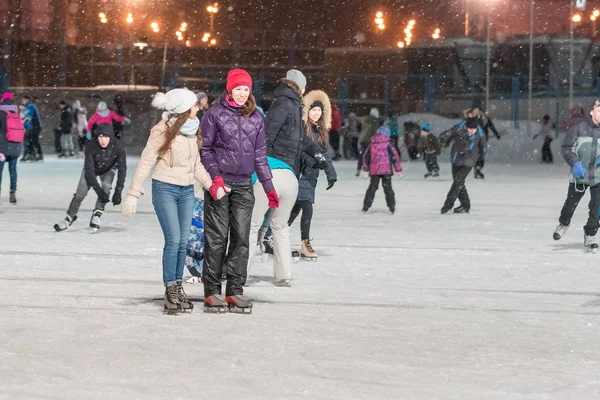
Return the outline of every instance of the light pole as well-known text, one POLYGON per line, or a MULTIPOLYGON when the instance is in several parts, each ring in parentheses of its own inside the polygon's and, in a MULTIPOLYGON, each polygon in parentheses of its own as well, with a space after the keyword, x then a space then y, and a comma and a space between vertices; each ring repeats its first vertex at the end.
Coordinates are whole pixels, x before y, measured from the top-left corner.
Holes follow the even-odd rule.
POLYGON ((533 44, 534 22, 534 0, 530 0, 530 21, 529 44, 529 70, 528 93, 528 136, 531 137, 532 133, 532 108, 533 86, 533 44))
POLYGON ((383 17, 383 12, 379 11, 377 12, 376 12, 374 21, 377 26, 378 29, 380 30, 384 30, 385 28, 385 21, 383 17))
POLYGON ((133 17, 132 13, 128 13, 126 20, 127 25, 128 23, 130 37, 129 44, 130 67, 130 85, 135 85, 135 71, 134 56, 133 52, 134 48, 134 36, 132 24, 133 24, 133 17))
POLYGON ((215 2, 214 4, 207 7, 207 11, 209 12, 210 20, 210 30, 211 34, 214 34, 214 19, 216 12, 217 14, 219 10, 218 5, 219 7, 218 3, 215 2))
POLYGON ((570 46, 569 69, 569 111, 573 105, 573 71, 574 43, 574 22, 577 22, 581 20, 581 15, 577 14, 574 15, 574 0, 570 0, 570 46))
POLYGON ((469 0, 465 0, 465 20, 464 24, 465 28, 465 37, 468 37, 469 35, 469 0))
POLYGON ((490 70, 491 48, 490 36, 491 14, 491 7, 490 0, 488 0, 488 8, 487 6, 488 11, 487 15, 486 46, 486 80, 485 103, 485 107, 486 113, 490 111, 489 101, 490 89, 490 70))

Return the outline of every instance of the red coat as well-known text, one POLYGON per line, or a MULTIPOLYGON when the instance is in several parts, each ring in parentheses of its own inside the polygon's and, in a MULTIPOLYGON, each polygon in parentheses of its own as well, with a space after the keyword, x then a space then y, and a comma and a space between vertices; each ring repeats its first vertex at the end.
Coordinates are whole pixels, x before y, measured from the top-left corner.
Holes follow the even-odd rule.
POLYGON ((382 134, 377 134, 372 137, 369 145, 363 156, 363 170, 368 171, 370 176, 380 175, 389 176, 394 174, 394 170, 397 172, 402 172, 402 167, 400 161, 400 157, 397 150, 392 144, 389 136, 382 134))
POLYGON ((342 125, 342 119, 338 108, 336 105, 332 105, 332 113, 331 130, 335 131, 339 131, 341 129, 342 125))

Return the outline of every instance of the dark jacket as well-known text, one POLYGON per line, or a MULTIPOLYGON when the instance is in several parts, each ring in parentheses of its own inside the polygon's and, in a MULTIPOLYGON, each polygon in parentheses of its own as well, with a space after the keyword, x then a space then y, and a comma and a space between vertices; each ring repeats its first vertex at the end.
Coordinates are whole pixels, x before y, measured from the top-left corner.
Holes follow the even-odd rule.
POLYGON ((7 138, 7 113, 18 113, 18 108, 12 100, 5 100, 0 107, 0 153, 4 154, 7 157, 18 157, 21 155, 22 143, 9 142, 7 138))
MULTIPOLYGON (((306 153, 302 153, 301 170, 301 175, 299 179, 299 185, 298 200, 307 200, 314 204, 315 201, 315 192, 318 181, 319 173, 319 169, 314 167, 315 163, 314 159, 306 153)), ((328 150, 328 146, 320 146, 318 143, 319 134, 318 130, 313 129, 312 138, 311 140, 320 147, 321 153, 325 156, 326 162, 326 166, 325 171, 328 181, 333 180, 337 180, 337 174, 328 150)))
MULTIPOLYGON (((576 162, 581 162, 587 171, 583 178, 577 179, 577 183, 581 183, 593 186, 599 183, 598 177, 600 174, 600 166, 596 164, 597 157, 600 156, 600 125, 595 125, 591 117, 587 117, 585 120, 571 126, 562 144, 562 155, 564 159, 569 165, 572 168, 576 162)), ((573 175, 571 175, 571 182, 575 181, 573 175)))
POLYGON ((71 134, 71 133, 73 126, 73 114, 71 109, 68 105, 61 110, 59 126, 59 130, 60 130, 62 134, 71 134))
POLYGON ((120 141, 113 136, 106 148, 102 148, 99 143, 97 138, 88 143, 85 148, 85 159, 84 164, 85 178, 88 185, 93 188, 96 193, 103 190, 96 178, 114 168, 118 168, 118 176, 115 189, 115 193, 120 193, 123 189, 126 176, 126 152, 120 141))
POLYGON ((41 120, 39 111, 35 104, 30 101, 25 106, 25 112, 24 125, 26 130, 33 130, 39 132, 42 128, 41 120))
POLYGON ((271 181, 272 177, 266 158, 266 147, 264 123, 263 118, 257 110, 247 118, 239 114, 240 109, 235 108, 223 97, 218 103, 206 111, 201 121, 202 147, 200 151, 202 163, 213 179, 218 176, 222 176, 225 181, 236 182, 251 182, 252 175, 255 171, 266 193, 274 189, 271 181))
POLYGON ((314 143, 311 138, 305 135, 304 123, 302 119, 302 100, 300 94, 295 91, 284 79, 281 84, 276 88, 274 93, 275 99, 270 109, 267 113, 265 121, 265 128, 267 139, 267 155, 282 161, 294 169, 296 176, 299 176, 301 171, 301 157, 303 151, 312 157, 316 154, 320 152, 319 146, 314 143))
POLYGON ((485 134, 486 141, 489 140, 489 129, 493 132, 497 139, 501 137, 499 133, 496 129, 492 121, 489 117, 481 115, 479 115, 479 123, 482 129, 485 134))
POLYGON ((424 154, 429 154, 440 155, 441 151, 439 143, 437 139, 434 135, 430 133, 431 134, 425 135, 421 135, 418 142, 418 150, 421 154, 426 155, 424 154))
POLYGON ((439 139, 447 147, 453 142, 451 150, 451 161, 453 165, 460 166, 473 167, 478 160, 483 160, 487 150, 487 144, 483 130, 479 126, 474 135, 469 135, 466 126, 464 122, 441 134, 439 139))

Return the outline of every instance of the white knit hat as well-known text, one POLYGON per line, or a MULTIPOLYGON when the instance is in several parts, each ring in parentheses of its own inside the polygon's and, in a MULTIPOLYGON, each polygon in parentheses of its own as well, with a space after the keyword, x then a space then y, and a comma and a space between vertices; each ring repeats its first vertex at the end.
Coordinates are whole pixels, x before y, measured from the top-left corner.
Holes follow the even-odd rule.
POLYGON ((185 88, 180 88, 171 90, 165 94, 166 93, 157 92, 154 96, 152 103, 153 107, 172 113, 179 114, 183 113, 191 109, 198 101, 195 93, 185 88))

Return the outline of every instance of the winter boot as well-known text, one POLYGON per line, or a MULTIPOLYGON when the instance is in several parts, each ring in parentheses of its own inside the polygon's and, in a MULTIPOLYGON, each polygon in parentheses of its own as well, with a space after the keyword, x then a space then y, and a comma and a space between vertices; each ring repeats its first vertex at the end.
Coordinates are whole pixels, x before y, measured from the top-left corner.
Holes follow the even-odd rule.
POLYGON ((276 280, 274 283, 275 286, 280 287, 290 287, 291 280, 289 279, 284 279, 280 280, 276 280))
POLYGON ((100 223, 103 212, 102 210, 94 210, 94 211, 90 220, 90 233, 96 233, 100 228, 100 223))
POLYGON ((395 207, 394 205, 389 207, 389 210, 393 216, 394 212, 395 214, 395 207))
POLYGON ((584 234, 584 246, 589 249, 587 250, 595 254, 598 250, 598 244, 595 239, 595 236, 584 234))
POLYGON ((312 247, 310 239, 307 239, 302 241, 301 257, 305 259, 314 260, 318 259, 318 254, 316 253, 312 247))
POLYGON ((432 176, 432 172, 426 172, 428 173, 424 174, 424 178, 427 178, 432 176))
POLYGON ((183 288, 182 283, 183 282, 177 282, 175 286, 177 293, 177 299, 179 302, 181 306, 182 311, 193 311, 194 305, 189 300, 183 288))
POLYGON ((10 192, 10 198, 9 200, 10 204, 16 205, 17 204, 16 193, 14 192, 10 192))
POLYGON ((358 169, 357 170, 355 176, 358 177, 359 177, 361 172, 361 168, 360 168, 358 169))
POLYGON ((176 285, 173 285, 166 287, 164 298, 164 312, 171 315, 179 313, 182 309, 182 305, 180 303, 178 299, 178 291, 176 285))
POLYGON ((33 161, 38 162, 44 161, 44 159, 43 155, 39 155, 34 157, 33 161))
POLYGON ((485 177, 485 176, 478 167, 474 171, 474 178, 477 179, 484 179, 485 177))
POLYGON ((247 300, 244 295, 235 295, 231 296, 227 296, 226 299, 230 312, 248 314, 252 312, 253 305, 251 301, 247 300))
POLYGON ((559 223, 556 228, 553 235, 553 239, 556 240, 560 240, 562 237, 567 231, 570 225, 563 225, 559 223))
POLYGON ((432 174, 432 177, 438 177, 439 175, 439 170, 434 170, 432 174))
POLYGON ((67 215, 64 220, 54 225, 54 228, 58 233, 67 229, 77 220, 77 216, 72 217, 68 215, 67 215))
POLYGON ((462 206, 458 206, 460 207, 457 207, 452 211, 456 214, 460 214, 469 213, 469 209, 462 206))
POLYGON ((204 297, 204 311, 210 313, 225 313, 227 310, 228 304, 219 293, 204 297))

